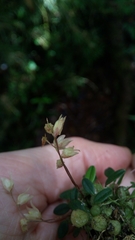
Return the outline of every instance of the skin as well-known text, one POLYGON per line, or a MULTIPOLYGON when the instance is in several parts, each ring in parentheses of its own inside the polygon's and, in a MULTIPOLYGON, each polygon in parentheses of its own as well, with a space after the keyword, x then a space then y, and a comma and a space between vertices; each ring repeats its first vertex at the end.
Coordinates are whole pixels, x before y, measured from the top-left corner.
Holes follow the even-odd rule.
MULTIPOLYGON (((59 194, 63 191, 73 187, 72 183, 63 168, 56 169, 56 161, 58 158, 56 151, 52 147, 47 145, 48 146, 24 150, 9 152, 0 154, 0 177, 5 177, 10 178, 14 181, 13 196, 15 200, 20 193, 26 192, 33 195, 32 203, 41 211, 43 219, 53 219, 57 217, 53 213, 53 208, 60 203, 59 194)), ((80 149, 80 153, 71 158, 65 159, 65 162, 73 177, 77 184, 81 186, 81 179, 87 169, 90 165, 95 165, 97 171, 97 175, 100 182, 104 183, 105 179, 103 172, 106 168, 111 167, 115 169, 125 168, 127 171, 123 185, 129 185, 130 181, 134 181, 134 173, 131 172, 132 168, 133 157, 129 149, 112 145, 92 142, 81 138, 72 138, 71 146, 75 145, 75 148, 80 149)), ((6 192, 0 181, 0 240, 58 240, 57 233, 58 222, 52 223, 40 222, 42 223, 31 223, 29 226, 29 231, 24 234, 21 231, 19 221, 22 217, 22 213, 26 211, 26 206, 22 206, 20 211, 13 200, 10 194, 6 192)), ((83 234, 77 238, 77 240, 86 239, 83 234)), ((64 240, 73 240, 72 236, 68 236, 64 240)))

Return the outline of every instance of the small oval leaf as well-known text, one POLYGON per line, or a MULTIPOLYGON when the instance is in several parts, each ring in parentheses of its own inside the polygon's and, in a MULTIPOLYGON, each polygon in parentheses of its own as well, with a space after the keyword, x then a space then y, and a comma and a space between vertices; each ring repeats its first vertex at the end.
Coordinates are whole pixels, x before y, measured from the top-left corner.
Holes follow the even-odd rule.
POLYGON ((108 177, 115 172, 113 169, 109 167, 110 168, 107 168, 104 172, 105 176, 108 177))
POLYGON ((82 183, 82 185, 84 189, 86 192, 86 193, 91 194, 93 195, 95 192, 94 184, 88 179, 87 178, 83 178, 82 183))
POLYGON ((60 198, 63 199, 67 199, 68 200, 73 199, 77 199, 78 197, 78 192, 77 188, 75 188, 68 190, 63 192, 63 193, 60 194, 60 198))
POLYGON ((131 183, 131 187, 134 188, 135 188, 135 182, 129 182, 131 183))
POLYGON ((79 234, 82 229, 80 228, 75 227, 73 231, 73 236, 74 238, 78 237, 79 234))
POLYGON ((69 229, 69 225, 68 221, 64 221, 62 222, 61 222, 59 226, 57 231, 58 237, 59 239, 63 239, 67 234, 69 229))
POLYGON ((108 199, 112 194, 112 189, 110 188, 104 188, 104 189, 100 191, 100 192, 95 195, 94 199, 94 203, 96 204, 101 203, 108 199))
POLYGON ((96 170, 95 166, 90 166, 86 172, 84 176, 84 177, 88 179, 92 182, 94 182, 96 178, 96 170))
MULTIPOLYGON (((118 180, 119 178, 118 183, 119 184, 120 184, 122 180, 125 173, 125 171, 126 170, 122 169, 115 171, 113 169, 113 172, 111 168, 110 174, 107 179, 105 183, 105 185, 107 185, 111 183, 111 182, 115 182, 117 178, 118 180)), ((107 171, 106 169, 105 173, 106 175, 106 171, 107 171)), ((107 174, 108 176, 108 171, 107 174)))
POLYGON ((130 198, 135 198, 135 190, 131 193, 130 198))
POLYGON ((78 200, 71 200, 69 204, 70 208, 73 210, 74 210, 81 209, 79 210, 87 211, 87 207, 86 204, 78 200))
POLYGON ((63 215, 67 213, 70 209, 69 205, 67 203, 63 203, 59 205, 54 209, 53 213, 54 211, 54 214, 59 215, 63 215))

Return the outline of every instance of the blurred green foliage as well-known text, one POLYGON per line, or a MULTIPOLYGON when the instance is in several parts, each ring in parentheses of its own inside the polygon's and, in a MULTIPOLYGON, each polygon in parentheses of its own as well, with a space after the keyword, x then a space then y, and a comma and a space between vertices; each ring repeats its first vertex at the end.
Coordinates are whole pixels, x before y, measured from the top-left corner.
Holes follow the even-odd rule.
MULTIPOLYGON (((0 126, 0 151, 4 151, 30 147, 37 145, 42 135, 41 127, 44 126, 45 117, 58 116, 57 108, 57 104, 64 101, 68 98, 77 100, 81 88, 86 87, 92 88, 93 87, 106 94, 110 94, 115 109, 114 124, 115 122, 116 143, 121 144, 126 143, 127 139, 122 142, 123 134, 129 134, 127 121, 129 112, 134 115, 134 106, 135 84, 133 76, 135 69, 135 0, 102 0, 98 1, 94 0, 85 0, 81 1, 77 0, 28 0, 12 1, 2 0, 0 3, 0 126)), ((128 136, 129 145, 132 145, 132 140, 128 136)))

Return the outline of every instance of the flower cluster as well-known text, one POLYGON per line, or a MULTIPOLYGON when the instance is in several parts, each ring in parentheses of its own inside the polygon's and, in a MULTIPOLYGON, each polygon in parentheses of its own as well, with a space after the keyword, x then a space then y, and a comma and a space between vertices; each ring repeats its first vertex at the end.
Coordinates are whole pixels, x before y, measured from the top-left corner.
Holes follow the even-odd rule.
POLYGON ((6 178, 2 177, 1 180, 3 187, 6 191, 6 192, 10 193, 13 199, 16 203, 16 205, 20 207, 21 206, 29 202, 32 208, 26 207, 27 211, 28 212, 23 214, 24 217, 21 219, 20 220, 20 224, 22 232, 24 232, 28 231, 28 223, 32 221, 41 221, 42 219, 41 213, 40 212, 34 205, 31 200, 33 197, 33 196, 27 193, 22 193, 18 195, 17 200, 14 199, 12 193, 12 189, 13 191, 14 184, 13 180, 6 178))
POLYGON ((66 117, 63 118, 61 115, 57 121, 56 121, 54 125, 53 124, 48 122, 48 118, 47 121, 47 123, 46 123, 44 128, 47 133, 52 134, 54 138, 58 137, 61 133, 63 129, 64 123, 66 119, 66 117))
MULTIPOLYGON (((70 147, 67 147, 67 145, 72 141, 69 139, 65 138, 65 135, 61 135, 65 121, 66 117, 64 117, 60 116, 58 120, 56 121, 54 125, 52 123, 48 122, 48 118, 47 121, 47 122, 44 127, 44 128, 47 133, 52 135, 54 138, 53 144, 52 145, 56 150, 57 151, 60 158, 61 159, 58 159, 56 164, 58 169, 59 168, 62 167, 64 162, 63 163, 63 158, 68 158, 73 156, 79 153, 79 151, 78 149, 74 149, 74 146, 70 147), (62 152, 59 151, 61 150, 62 152)), ((42 139, 42 145, 44 145, 48 141, 46 136, 45 135, 42 139)))

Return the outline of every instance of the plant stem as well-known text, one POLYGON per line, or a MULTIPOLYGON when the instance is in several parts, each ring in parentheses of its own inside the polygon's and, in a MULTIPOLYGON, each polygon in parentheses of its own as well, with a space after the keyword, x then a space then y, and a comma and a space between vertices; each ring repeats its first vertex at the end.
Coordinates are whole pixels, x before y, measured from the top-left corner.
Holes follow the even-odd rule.
POLYGON ((58 144, 57 139, 58 138, 54 138, 54 140, 56 145, 56 149, 61 161, 66 172, 74 186, 76 187, 84 199, 84 196, 81 190, 73 178, 69 170, 65 164, 63 158, 62 158, 60 153, 58 144))

